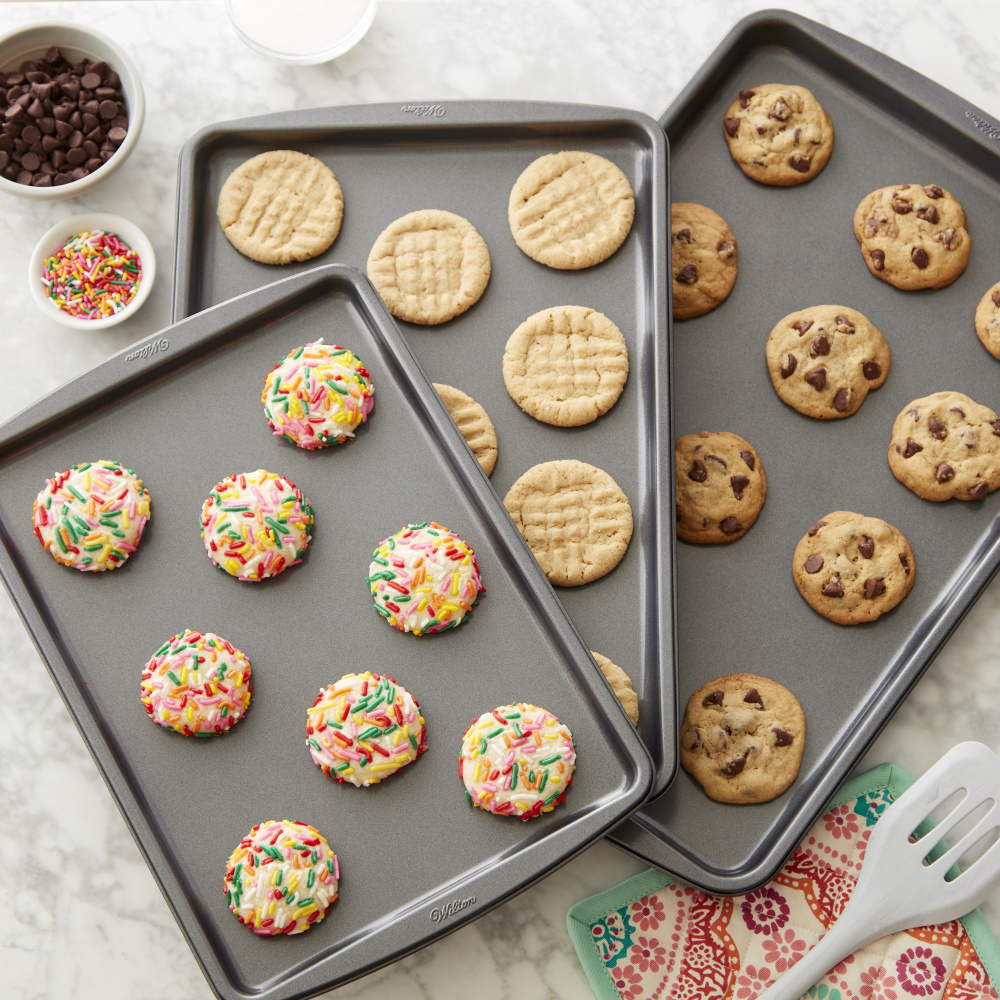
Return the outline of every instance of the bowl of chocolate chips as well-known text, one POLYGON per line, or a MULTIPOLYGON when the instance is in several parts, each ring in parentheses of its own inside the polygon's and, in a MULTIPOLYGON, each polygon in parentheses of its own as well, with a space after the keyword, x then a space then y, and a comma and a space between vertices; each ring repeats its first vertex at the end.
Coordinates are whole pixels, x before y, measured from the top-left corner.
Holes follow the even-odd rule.
POLYGON ((114 173, 128 157, 138 137, 144 117, 143 90, 134 63, 115 41, 103 34, 73 22, 32 22, 0 35, 0 191, 35 200, 58 200, 81 195, 114 173))

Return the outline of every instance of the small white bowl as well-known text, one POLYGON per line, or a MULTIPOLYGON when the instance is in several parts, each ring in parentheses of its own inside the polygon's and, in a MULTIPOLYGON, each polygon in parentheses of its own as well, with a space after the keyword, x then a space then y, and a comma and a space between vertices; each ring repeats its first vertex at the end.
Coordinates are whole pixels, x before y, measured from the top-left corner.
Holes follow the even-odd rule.
POLYGON ((47 317, 70 328, 89 331, 102 330, 120 323, 134 315, 147 299, 155 279, 155 255, 151 243, 139 227, 121 216, 103 212, 93 212, 70 217, 60 222, 47 231, 35 247, 29 263, 28 278, 32 296, 47 317), (63 245, 67 239, 80 232, 102 230, 114 233, 138 255, 143 271, 138 290, 130 303, 118 313, 100 319, 83 319, 71 316, 53 303, 45 291, 42 279, 44 261, 63 245))
POLYGON ((51 46, 58 46, 69 61, 104 61, 119 75, 128 115, 127 137, 104 165, 82 179, 55 187, 44 188, 21 184, 0 176, 0 191, 33 200, 56 201, 82 195, 112 175, 127 159, 138 139, 144 119, 144 94, 136 67, 124 50, 108 36, 71 21, 44 21, 23 25, 0 35, 0 71, 16 70, 24 61, 40 59, 51 46))

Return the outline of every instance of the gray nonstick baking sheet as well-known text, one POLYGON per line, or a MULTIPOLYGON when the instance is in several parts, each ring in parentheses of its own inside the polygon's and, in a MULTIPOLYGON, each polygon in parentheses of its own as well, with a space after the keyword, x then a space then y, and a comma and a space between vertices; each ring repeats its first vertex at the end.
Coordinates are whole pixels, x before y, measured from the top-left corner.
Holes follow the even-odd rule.
POLYGON ((0 569, 3 579, 205 973, 220 997, 307 997, 372 970, 470 921, 567 861, 645 800, 653 776, 651 760, 573 626, 407 345, 363 274, 336 264, 273 283, 167 328, 67 384, 0 428, 0 569), (527 824, 469 808, 456 770, 463 730, 483 711, 519 699, 545 706, 571 727, 578 749, 578 767, 564 804, 527 824), (349 672, 370 668, 394 675, 420 701, 427 725, 427 752, 400 773, 368 789, 332 782, 313 764, 305 746, 306 710, 320 688, 349 672), (340 897, 322 922, 300 936, 259 939, 229 912, 222 884, 228 855, 257 821, 297 818, 317 826, 341 859, 340 897), (69 465, 105 456, 118 460, 141 475, 152 497, 152 518, 138 551, 115 572, 88 575, 56 564, 32 535, 32 501, 46 478, 69 465), (435 519, 459 533, 477 552, 486 593, 461 628, 421 639, 392 629, 375 611, 366 580, 373 548, 405 524, 435 519), (218 479, 261 466, 291 478, 315 506, 314 536, 301 564, 262 584, 240 582, 211 566, 200 537, 200 506, 218 479), (226 735, 198 741, 152 725, 138 697, 142 665, 164 640, 187 627, 218 632, 244 651, 252 663, 253 696, 247 716, 226 735), (373 374, 375 409, 353 442, 313 453, 273 437, 259 401, 265 374, 287 351, 321 336, 353 348, 373 374))
POLYGON ((457 319, 435 327, 397 323, 431 380, 454 385, 483 405, 496 427, 500 451, 490 482, 502 499, 518 477, 538 462, 574 457, 605 469, 631 500, 635 528, 627 553, 615 571, 589 585, 556 590, 590 648, 610 658, 630 675, 640 700, 639 732, 655 761, 654 795, 666 787, 674 774, 676 758, 672 572, 673 534, 669 379, 666 143, 656 120, 637 112, 581 105, 520 102, 449 102, 441 104, 383 104, 322 108, 249 118, 207 126, 188 141, 180 157, 173 317, 179 319, 245 291, 324 261, 344 262, 363 270, 375 239, 392 220, 420 208, 446 209, 469 219, 487 242, 492 262, 491 280, 481 300, 457 319), (622 396, 609 413, 583 428, 558 428, 538 422, 519 409, 505 389, 500 365, 509 334, 528 316, 551 305, 590 306, 608 315, 621 329, 629 348, 630 374, 622 396), (635 222, 622 247, 604 263, 579 271, 558 271, 531 260, 514 243, 508 223, 508 196, 520 172, 537 156, 564 149, 583 149, 612 159, 628 176, 636 196, 635 222), (231 171, 248 157, 274 148, 292 148, 318 157, 333 169, 344 191, 344 226, 330 249, 314 261, 278 267, 257 263, 238 253, 223 235, 215 214, 220 188, 231 171))
POLYGON ((614 832, 612 840, 650 862, 717 893, 745 892, 771 878, 990 580, 1000 563, 1000 492, 979 503, 930 503, 915 496, 892 476, 886 459, 894 417, 911 400, 941 389, 956 389, 995 409, 1000 408, 1000 364, 985 351, 974 332, 973 317, 979 299, 998 278, 1000 184, 999 125, 949 91, 854 40, 791 13, 765 10, 740 22, 661 117, 670 142, 673 200, 705 203, 727 219, 739 243, 739 272, 732 294, 714 313, 673 324, 675 433, 732 430, 755 444, 767 471, 768 496, 759 519, 745 537, 728 546, 677 545, 678 713, 697 686, 724 673, 750 671, 775 679, 793 690, 806 712, 807 738, 800 776, 787 793, 766 805, 734 806, 714 803, 683 770, 668 792, 614 832), (781 403, 770 383, 763 350, 771 329, 786 313, 822 302, 856 307, 882 330, 893 353, 888 381, 849 419, 818 422, 781 403), (790 565, 795 545, 814 521, 839 508, 877 516, 900 528, 913 545, 918 573, 913 591, 897 608, 873 624, 835 626, 809 608, 794 587, 790 565), (906 182, 945 186, 967 210, 973 246, 968 270, 952 285, 939 291, 903 292, 873 277, 865 267, 852 227, 853 212, 863 196, 880 186, 906 182), (836 137, 831 159, 816 179, 788 190, 760 185, 743 176, 728 152, 722 129, 723 113, 741 89, 772 82, 806 85, 831 115, 836 137))

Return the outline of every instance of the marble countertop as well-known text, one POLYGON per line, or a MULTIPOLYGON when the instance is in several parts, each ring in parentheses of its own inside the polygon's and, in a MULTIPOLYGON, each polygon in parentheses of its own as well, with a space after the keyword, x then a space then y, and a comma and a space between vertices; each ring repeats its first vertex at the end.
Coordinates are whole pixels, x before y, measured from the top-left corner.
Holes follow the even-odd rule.
MULTIPOLYGON (((0 356, 7 371, 0 413, 2 421, 67 380, 169 322, 176 165, 179 148, 194 130, 213 121, 290 108, 378 101, 510 98, 614 104, 658 115, 736 21, 756 6, 748 0, 701 0, 697 4, 642 0, 382 0, 370 33, 354 50, 329 65, 289 69, 245 49, 228 22, 222 0, 95 2, 0 2, 0 30, 38 19, 79 19, 119 38, 139 67, 148 101, 144 129, 132 157, 117 174, 84 198, 45 205, 4 196, 0 216, 0 356), (91 209, 115 210, 138 223, 152 240, 158 259, 158 282, 140 315, 108 332, 79 334, 45 319, 30 300, 24 274, 30 250, 43 231, 66 215, 91 209)), ((13 873, 0 914, 0 993, 11 998, 194 1000, 212 995, 5 592, 0 598, 0 791, 0 844, 13 873)), ((385 994, 433 998, 585 997, 591 994, 564 927, 569 906, 642 870, 645 865, 601 842, 520 896, 434 945, 335 992, 338 997, 360 998, 385 994)), ((1000 750, 1000 584, 998 579, 985 593, 860 765, 894 759, 917 776, 956 741, 976 738, 1000 750)), ((901 15, 860 0, 814 0, 786 5, 907 63, 1000 119, 997 59, 985 27, 996 22, 992 0, 968 0, 901 15)), ((995 935, 1000 936, 999 891, 982 908, 995 935)))

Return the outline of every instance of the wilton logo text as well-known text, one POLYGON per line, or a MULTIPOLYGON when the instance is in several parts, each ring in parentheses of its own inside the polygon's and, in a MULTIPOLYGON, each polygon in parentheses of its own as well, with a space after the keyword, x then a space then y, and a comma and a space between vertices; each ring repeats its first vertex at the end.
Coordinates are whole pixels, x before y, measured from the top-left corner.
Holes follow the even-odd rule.
POLYGON ((446 114, 446 110, 440 105, 407 105, 401 107, 401 111, 405 113, 410 113, 420 117, 441 117, 446 114))
POLYGON ((462 910, 463 910, 476 902, 476 897, 472 896, 463 900, 459 899, 454 900, 446 904, 440 908, 436 907, 431 910, 429 915, 431 920, 436 923, 440 923, 462 910))
POLYGON ((161 338, 155 341, 127 354, 124 360, 129 361, 147 358, 152 356, 162 351, 166 351, 169 347, 169 341, 165 338, 161 338))

